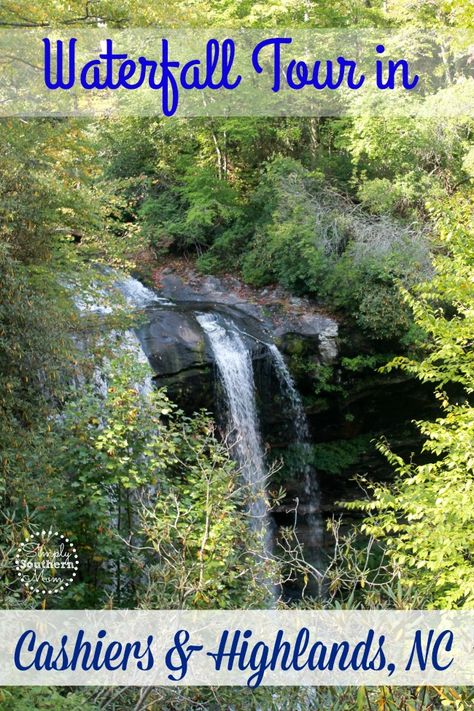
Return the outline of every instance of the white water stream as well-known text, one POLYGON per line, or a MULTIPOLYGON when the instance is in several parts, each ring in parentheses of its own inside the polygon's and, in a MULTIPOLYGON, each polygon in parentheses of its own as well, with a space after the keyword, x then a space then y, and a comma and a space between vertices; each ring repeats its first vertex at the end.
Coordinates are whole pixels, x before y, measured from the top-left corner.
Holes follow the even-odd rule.
MULTIPOLYGON (((197 313, 196 317, 206 335, 214 357, 225 392, 227 409, 227 433, 233 448, 234 455, 239 464, 245 482, 251 493, 250 513, 254 523, 267 526, 267 551, 271 549, 268 540, 270 525, 267 513, 266 482, 268 471, 261 439, 257 409, 251 347, 248 340, 243 338, 236 325, 230 320, 217 313, 197 313)), ((309 428, 302 401, 283 357, 275 344, 267 344, 277 375, 282 393, 288 400, 294 425, 296 445, 302 461, 301 472, 304 478, 305 499, 304 507, 307 523, 317 547, 322 537, 322 520, 319 508, 319 490, 310 461, 311 448, 309 428)))
MULTIPOLYGON (((249 501, 248 509, 252 525, 255 530, 264 531, 264 544, 266 553, 271 551, 272 527, 268 514, 266 487, 268 471, 260 433, 252 359, 251 337, 242 335, 233 320, 215 312, 196 312, 196 318, 204 332, 213 355, 225 393, 227 412, 227 437, 247 488, 249 501)), ((119 307, 112 293, 115 289, 120 292, 131 309, 141 309, 154 305, 173 305, 166 299, 162 298, 132 277, 125 277, 111 271, 114 280, 111 288, 96 287, 93 292, 76 299, 76 305, 83 312, 113 313, 119 307)), ((280 384, 282 394, 286 397, 290 406, 294 424, 296 443, 300 448, 303 462, 308 462, 310 451, 310 436, 306 417, 301 399, 282 355, 275 345, 267 344, 280 384)), ((319 540, 322 529, 321 516, 319 512, 319 492, 310 463, 303 465, 305 492, 309 506, 307 521, 315 540, 319 540)), ((149 363, 134 329, 108 332, 106 338, 117 343, 118 350, 127 351, 140 363, 149 363)), ((144 397, 153 389, 151 367, 148 376, 136 386, 144 397)), ((98 389, 106 392, 107 384, 104 369, 100 368, 95 373, 98 389)))
POLYGON ((313 467, 310 462, 311 451, 309 426, 301 398, 283 357, 275 344, 269 344, 269 348, 282 391, 289 400, 293 415, 293 420, 296 438, 296 443, 303 461, 302 471, 304 478, 304 486, 307 499, 306 505, 308 509, 307 520, 310 527, 315 544, 322 544, 323 523, 320 511, 320 503, 319 488, 313 467))
POLYGON ((250 498, 249 508, 253 524, 260 527, 266 523, 267 515, 266 490, 266 471, 264 453, 260 435, 255 396, 255 390, 251 351, 231 322, 219 315, 212 313, 197 313, 196 317, 207 336, 225 390, 228 410, 228 435, 234 456, 238 462, 245 482, 248 486, 250 498))

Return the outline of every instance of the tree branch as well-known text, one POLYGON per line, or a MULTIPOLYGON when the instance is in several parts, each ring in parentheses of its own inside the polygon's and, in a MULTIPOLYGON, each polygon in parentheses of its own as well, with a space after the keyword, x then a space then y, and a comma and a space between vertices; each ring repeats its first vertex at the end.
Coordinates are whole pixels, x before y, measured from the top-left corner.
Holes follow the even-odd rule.
MULTIPOLYGON (((92 7, 96 0, 87 0, 84 11, 84 15, 58 21, 60 26, 68 26, 76 24, 104 21, 109 21, 118 24, 126 23, 129 17, 115 18, 104 16, 100 16, 94 13, 92 7)), ((0 21, 0 27, 25 28, 32 28, 51 27, 51 21, 37 21, 24 17, 13 11, 9 11, 13 17, 19 17, 18 21, 0 21)))

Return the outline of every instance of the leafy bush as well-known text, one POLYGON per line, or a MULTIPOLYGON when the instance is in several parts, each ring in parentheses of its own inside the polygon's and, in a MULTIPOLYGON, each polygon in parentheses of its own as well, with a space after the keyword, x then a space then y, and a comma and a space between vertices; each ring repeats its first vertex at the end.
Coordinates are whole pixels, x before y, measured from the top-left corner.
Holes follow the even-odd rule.
POLYGON ((242 262, 248 244, 253 234, 252 227, 242 215, 222 231, 214 240, 212 244, 207 251, 200 255, 196 261, 198 268, 205 273, 221 273, 226 271, 235 272, 236 268, 240 270, 242 266, 242 262))
POLYGON ((319 209, 311 197, 310 187, 314 182, 310 173, 296 160, 285 158, 277 158, 268 165, 253 199, 256 204, 261 204, 263 217, 257 227, 255 240, 243 262, 243 276, 248 282, 260 285, 275 280, 296 293, 308 293, 318 295, 323 277, 329 267, 332 255, 331 244, 341 239, 337 217, 319 209))
POLYGON ((474 489, 472 485, 474 470, 474 410, 472 403, 474 376, 474 360, 472 346, 474 335, 474 290, 472 277, 474 264, 473 197, 455 196, 435 213, 438 232, 445 251, 436 257, 434 278, 410 292, 404 291, 404 297, 424 335, 420 345, 424 358, 420 361, 397 357, 385 369, 399 367, 422 380, 435 385, 441 408, 441 415, 433 422, 426 421, 418 423, 421 434, 426 438, 423 448, 426 461, 419 464, 404 460, 393 453, 384 441, 378 445, 398 474, 394 486, 370 485, 374 500, 350 505, 369 513, 363 529, 384 542, 394 563, 400 567, 403 580, 416 585, 418 590, 426 594, 432 606, 442 608, 472 606, 474 599, 474 572, 472 552, 474 545, 474 489), (447 388, 452 390, 451 397, 446 394, 447 388))
POLYGON ((70 373, 74 351, 69 335, 69 329, 74 318, 69 298, 46 269, 28 267, 12 257, 10 247, 0 243, 0 374, 0 492, 4 511, 18 495, 14 482, 17 476, 24 476, 24 461, 39 426, 54 410, 57 403, 64 395, 67 378, 70 373))
POLYGON ((92 711, 99 708, 96 704, 88 701, 85 694, 80 691, 76 691, 64 690, 52 687, 17 687, 13 688, 3 688, 0 692, 0 711, 74 711, 79 708, 85 711, 92 711))
POLYGON ((107 388, 98 388, 95 380, 73 391, 58 416, 38 427, 23 460, 23 468, 15 483, 18 516, 25 517, 25 507, 36 511, 35 525, 56 528, 68 534, 77 546, 80 562, 80 578, 61 596, 61 604, 73 607, 101 606, 109 601, 118 606, 161 605, 165 608, 175 606, 237 606, 261 599, 262 587, 250 584, 254 560, 251 552, 257 545, 242 513, 248 493, 244 487, 234 488, 237 472, 226 448, 216 440, 211 420, 204 414, 187 419, 169 399, 163 390, 144 390, 142 384, 145 372, 129 353, 124 352, 102 367, 101 378, 107 388), (142 545, 156 553, 136 554, 142 545))
POLYGON ((0 121, 0 138, 2 145, 0 160, 0 240, 10 245, 12 255, 21 261, 38 264, 58 255, 63 243, 70 241, 70 234, 84 235, 97 226, 94 208, 98 207, 91 189, 91 165, 92 147, 87 133, 79 123, 45 119, 30 121, 0 121))
POLYGON ((260 286, 275 280, 296 294, 308 294, 343 310, 354 318, 362 330, 374 339, 400 339, 410 326, 410 314, 399 295, 398 280, 409 286, 431 271, 427 240, 423 230, 409 227, 387 217, 382 218, 370 216, 336 193, 322 187, 300 163, 289 159, 277 158, 268 166, 253 200, 265 200, 264 216, 257 226, 255 236, 242 260, 242 272, 245 280, 260 286))
POLYGON ((210 246, 230 226, 239 214, 238 196, 231 184, 227 181, 218 179, 213 170, 207 167, 193 166, 184 173, 178 184, 150 195, 143 203, 138 213, 142 223, 142 229, 152 244, 158 251, 194 249, 199 251, 210 246))
MULTIPOLYGON (((443 100, 443 91, 440 96, 432 95, 424 109, 425 115, 409 117, 385 115, 381 117, 372 115, 368 112, 360 111, 346 131, 346 145, 352 156, 354 172, 353 180, 360 199, 372 210, 379 214, 386 212, 410 217, 420 210, 424 211, 426 201, 439 198, 463 178, 463 157, 469 146, 473 120, 463 115, 449 119, 437 117, 437 103, 443 100)), ((462 100, 463 86, 448 88, 447 103, 462 100)), ((414 105, 411 109, 416 113, 422 110, 414 105)))

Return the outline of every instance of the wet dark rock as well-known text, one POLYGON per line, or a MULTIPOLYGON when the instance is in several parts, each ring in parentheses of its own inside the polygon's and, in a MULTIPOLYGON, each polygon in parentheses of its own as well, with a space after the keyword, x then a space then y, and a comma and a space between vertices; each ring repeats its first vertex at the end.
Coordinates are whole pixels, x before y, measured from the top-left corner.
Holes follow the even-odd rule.
MULTIPOLYGON (((338 502, 360 496, 361 491, 353 481, 354 475, 368 473, 375 479, 386 480, 391 476, 392 468, 374 447, 373 440, 383 436, 396 443, 395 450, 408 458, 419 444, 416 431, 410 423, 414 413, 420 418, 433 413, 433 398, 430 389, 399 374, 381 375, 372 370, 353 372, 343 367, 343 358, 359 356, 371 352, 359 329, 347 333, 347 324, 340 329, 337 321, 321 311, 307 299, 291 297, 279 286, 251 290, 234 277, 205 277, 190 269, 183 275, 164 267, 157 278, 159 295, 174 302, 169 306, 153 306, 146 309, 149 322, 141 327, 139 335, 154 370, 157 385, 167 387, 170 397, 188 413, 204 408, 219 416, 224 398, 211 351, 195 313, 210 310, 230 318, 252 351, 258 412, 263 443, 270 460, 283 459, 294 441, 294 426, 291 410, 279 384, 266 344, 275 343, 289 362, 293 359, 315 367, 310 375, 303 370, 298 373, 297 386, 306 404, 312 445, 330 447, 330 467, 322 455, 316 464, 320 493, 319 504, 324 515, 329 516, 342 512, 338 502), (355 442, 353 458, 342 456, 348 442, 355 442), (333 450, 337 450, 341 462, 338 469, 334 463, 333 450), (321 386, 321 391, 315 396, 315 386, 321 386)), ((289 468, 276 475, 276 483, 284 485, 287 495, 273 515, 279 525, 293 525, 295 502, 299 502, 300 526, 308 525, 313 511, 305 497, 303 478, 289 468)))
POLYGON ((139 339, 155 373, 155 381, 158 387, 166 387, 171 398, 183 409, 190 414, 199 409, 204 408, 211 411, 215 411, 218 388, 214 360, 203 331, 196 317, 196 313, 208 311, 219 312, 235 324, 241 336, 250 348, 255 363, 268 358, 267 343, 271 342, 271 335, 259 320, 227 304, 212 303, 202 300, 176 302, 169 306, 150 307, 146 309, 146 321, 138 330, 139 339))
POLYGON ((309 300, 290 296, 280 287, 267 288, 260 290, 251 290, 234 277, 219 278, 212 276, 203 276, 189 270, 186 274, 186 279, 166 269, 160 273, 160 294, 178 304, 212 304, 218 308, 227 306, 231 309, 234 317, 248 316, 260 323, 260 327, 272 341, 276 341, 283 351, 287 350, 286 346, 295 335, 310 342, 312 350, 318 354, 322 362, 327 363, 333 362, 337 355, 338 324, 336 320, 316 310, 314 305, 309 300))
POLYGON ((168 308, 149 309, 147 313, 149 321, 139 329, 139 338, 155 372, 159 376, 169 376, 194 369, 212 365, 212 360, 207 350, 203 334, 192 312, 180 311, 168 308))

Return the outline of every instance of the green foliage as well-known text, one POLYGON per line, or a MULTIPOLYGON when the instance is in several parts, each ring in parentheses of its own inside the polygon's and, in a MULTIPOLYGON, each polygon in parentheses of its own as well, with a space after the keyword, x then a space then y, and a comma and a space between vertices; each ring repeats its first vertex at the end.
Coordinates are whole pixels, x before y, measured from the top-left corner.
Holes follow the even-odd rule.
POLYGON ((0 160, 0 240, 11 245, 12 255, 24 262, 39 262, 51 258, 53 251, 59 252, 62 244, 71 241, 71 235, 83 235, 96 224, 90 187, 94 164, 91 146, 81 124, 77 122, 48 119, 31 121, 2 119, 0 123, 0 137, 3 148, 0 160))
POLYGON ((173 246, 176 250, 184 250, 191 248, 199 250, 210 244, 224 232, 231 221, 238 213, 235 191, 227 181, 215 179, 214 171, 208 167, 199 168, 195 166, 183 175, 181 186, 174 189, 146 199, 139 211, 144 233, 149 238, 152 245, 161 251, 173 246))
POLYGON ((329 263, 326 246, 326 241, 331 239, 338 226, 331 221, 331 216, 321 215, 319 222, 311 208, 307 183, 310 181, 310 175, 299 162, 286 158, 278 158, 268 164, 266 172, 254 198, 257 204, 264 206, 269 219, 256 233, 256 239, 253 247, 243 261, 243 276, 248 282, 260 285, 276 280, 295 293, 307 293, 318 294, 318 286, 329 263))
MULTIPOLYGON (((46 340, 42 331, 49 316, 56 318, 60 317, 61 311, 54 303, 54 291, 48 295, 46 290, 41 291, 35 287, 33 276, 29 270, 11 256, 11 250, 4 244, 0 244, 0 279, 2 286, 0 308, 0 362, 1 384, 1 412, 4 418, 10 417, 24 421, 29 419, 27 404, 39 396, 44 380, 54 377, 61 351, 61 343, 56 343, 54 330, 46 340)), ((53 290, 53 282, 48 285, 53 290)))
POLYGON ((371 513, 363 528, 384 541, 393 560, 400 566, 404 579, 416 582, 417 588, 429 594, 432 606, 446 608, 469 606, 474 602, 474 572, 472 554, 474 543, 474 490, 472 486, 474 469, 474 410, 472 406, 472 394, 474 390, 474 357, 472 349, 474 334, 474 292, 473 288, 474 244, 472 197, 459 196, 448 201, 435 215, 439 236, 445 250, 435 260, 436 274, 431 281, 418 287, 414 293, 405 292, 405 298, 425 336, 421 345, 423 360, 396 358, 386 369, 398 367, 415 375, 423 382, 435 384, 442 415, 433 422, 418 422, 419 430, 426 439, 423 449, 428 462, 420 464, 406 462, 391 452, 383 441, 379 446, 396 470, 399 477, 393 487, 371 486, 373 501, 356 503, 355 507, 371 513))
POLYGON ((234 272, 236 267, 241 268, 241 262, 247 246, 252 236, 252 227, 250 222, 245 219, 245 214, 243 213, 216 238, 208 250, 198 257, 196 263, 199 269, 205 273, 211 273, 234 272))
MULTIPOLYGON (((463 167, 464 156, 470 145, 472 133, 472 120, 464 116, 448 120, 415 116, 409 119, 392 116, 377 117, 365 112, 360 112, 346 132, 347 146, 353 158, 354 172, 353 180, 362 203, 377 214, 396 214, 407 217, 414 215, 416 210, 424 210, 426 200, 441 198, 446 189, 451 189, 466 176, 463 167)), ((456 92, 453 88, 451 101, 455 101, 456 92)), ((435 105, 431 113, 436 114, 435 105)))
POLYGON ((64 692, 60 689, 48 687, 21 687, 9 688, 7 687, 0 690, 0 710, 5 711, 48 711, 74 711, 78 708, 88 711, 92 711, 99 708, 96 704, 88 702, 85 694, 79 691, 71 691, 69 690, 64 692))
POLYGON ((11 247, 0 243, 0 281, 2 285, 0 296, 0 490, 3 511, 7 510, 16 493, 14 483, 18 476, 24 476, 25 456, 31 446, 31 441, 36 435, 37 427, 54 411, 55 405, 64 395, 67 377, 71 370, 74 350, 68 333, 72 317, 70 302, 64 289, 58 286, 48 271, 41 267, 36 268, 26 267, 11 255, 11 247))
MULTIPOLYGON (((418 360, 396 358, 392 364, 437 387, 441 410, 438 420, 419 424, 426 441, 421 464, 406 463, 383 445, 379 446, 399 473, 394 487, 374 486, 374 500, 357 506, 372 513, 364 530, 382 539, 383 547, 349 540, 338 548, 341 559, 328 565, 329 597, 334 607, 452 607, 473 604, 473 497, 473 254, 472 197, 458 192, 469 189, 473 172, 472 119, 442 120, 417 114, 410 119, 372 115, 369 106, 349 118, 251 118, 175 120, 125 118, 86 124, 72 120, 3 120, 0 125, 3 152, 0 161, 0 411, 2 514, 2 607, 37 605, 11 578, 12 558, 25 529, 54 522, 79 543, 82 579, 60 604, 225 607, 263 605, 266 597, 251 554, 259 544, 244 522, 245 494, 236 484, 237 473, 205 414, 186 419, 161 391, 145 395, 139 386, 144 373, 134 371, 126 357, 111 358, 107 390, 101 394, 90 383, 68 393, 71 365, 79 356, 68 334, 98 327, 87 320, 79 324, 60 281, 85 258, 127 265, 152 249, 160 260, 167 253, 192 255, 202 271, 238 271, 254 285, 278 282, 294 293, 309 295, 357 325, 366 338, 407 343, 418 333, 418 360), (433 220, 442 239, 432 241, 437 274, 418 290, 413 285, 431 275, 426 223, 433 220)), ((109 26, 298 26, 472 26, 472 9, 466 0, 435 0, 431 3, 342 1, 200 2, 139 3, 134 0, 49 2, 37 0, 20 11, 16 2, 2 3, 0 22, 9 26, 86 26, 101 19, 109 26)), ((332 689, 262 689, 257 692, 153 689, 149 701, 158 708, 331 708, 338 709, 439 707, 462 709, 472 704, 472 692, 435 689, 332 689)), ((0 709, 143 708, 143 701, 133 689, 81 693, 48 688, 1 690, 0 709)), ((341 391, 333 372, 296 348, 292 358, 298 378, 312 380, 315 396, 341 391)), ((334 475, 351 465, 364 445, 362 440, 314 447, 315 460, 334 475)), ((341 365, 352 373, 374 368, 376 355, 348 359, 341 365)), ((462 86, 441 91, 434 102, 462 101, 462 86)))
POLYGON ((332 711, 364 711, 375 708, 397 711, 411 711, 415 708, 423 709, 442 708, 454 711, 465 711, 470 708, 474 695, 471 688, 455 688, 421 687, 410 689, 403 687, 270 687, 257 689, 221 687, 217 690, 195 687, 168 688, 162 687, 140 690, 129 687, 75 691, 65 688, 42 687, 38 688, 17 688, 3 689, 0 704, 0 711, 59 711, 80 708, 88 711, 112 708, 116 711, 128 711, 132 708, 168 709, 179 711, 207 708, 214 710, 231 708, 237 711, 256 711, 261 708, 267 711, 292 711, 296 708, 314 708, 332 711))
POLYGON ((313 471, 337 476, 355 468, 363 454, 372 448, 371 441, 371 435, 363 435, 349 440, 339 440, 308 445, 294 444, 287 447, 279 458, 279 469, 272 478, 272 482, 278 482, 284 487, 288 480, 294 479, 296 475, 306 472, 309 466, 313 471))
POLYGON ((312 450, 312 463, 320 470, 337 475, 345 471, 358 462, 362 454, 370 448, 371 435, 364 435, 348 440, 340 440, 332 442, 327 442, 313 445, 312 450))
POLYGON ((178 433, 180 471, 162 481, 157 497, 141 513, 143 531, 149 546, 156 552, 156 562, 152 561, 145 567, 149 582, 147 591, 140 600, 140 605, 149 608, 175 607, 180 609, 192 607, 218 608, 263 607, 268 601, 268 592, 264 584, 265 576, 269 581, 273 575, 271 562, 263 563, 258 578, 252 571, 255 566, 255 552, 263 546, 259 534, 249 530, 244 505, 250 494, 237 485, 237 473, 225 447, 216 443, 210 420, 203 416, 188 420, 178 433), (245 575, 245 586, 241 581, 245 575))
POLYGON ((341 358, 341 364, 344 369, 350 372, 372 371, 384 364, 391 358, 386 354, 373 354, 369 355, 365 354, 360 354, 353 357, 345 357, 341 358))
POLYGON ((388 218, 371 218, 344 201, 341 196, 321 188, 319 182, 297 162, 287 159, 276 159, 268 167, 255 198, 260 199, 268 216, 266 223, 257 228, 253 246, 243 260, 242 272, 245 279, 258 286, 275 280, 296 294, 307 294, 327 302, 351 315, 363 331, 375 339, 400 339, 410 326, 409 312, 400 299, 397 283, 399 279, 408 286, 430 269, 426 241, 422 233, 401 225, 388 218))
MULTIPOLYGON (((240 271, 245 280, 259 287, 276 281, 294 293, 308 295, 350 317, 370 339, 403 342, 412 325, 411 313, 399 295, 398 281, 407 288, 430 274, 426 201, 440 199, 446 190, 453 190, 469 176, 472 122, 465 118, 442 122, 417 116, 404 122, 399 117, 376 117, 363 108, 351 119, 192 119, 171 124, 157 119, 126 119, 101 128, 105 153, 106 184, 113 192, 115 184, 123 203, 115 217, 115 232, 127 235, 133 249, 138 235, 153 248, 160 259, 168 253, 194 256, 200 269, 206 272, 240 271)), ((449 95, 455 101, 455 87, 449 95)))
POLYGON ((297 381, 302 383, 311 384, 311 388, 310 399, 313 404, 322 403, 321 398, 332 394, 343 393, 343 387, 338 381, 337 373, 332 365, 321 363, 312 356, 295 354, 290 357, 291 367, 297 381))
POLYGON ((363 331, 371 335, 373 339, 400 339, 409 329, 411 322, 408 309, 404 305, 399 294, 399 283, 409 286, 430 273, 429 257, 427 242, 422 232, 402 226, 387 218, 372 220, 361 218, 354 220, 352 228, 352 236, 340 258, 327 278, 327 289, 333 303, 348 312, 363 331))
POLYGON ((102 605, 109 599, 115 605, 140 604, 159 595, 161 606, 200 605, 237 605, 243 602, 242 571, 251 570, 250 547, 251 536, 239 510, 243 506, 242 491, 234 493, 234 467, 225 448, 215 440, 210 421, 205 415, 185 418, 168 399, 162 390, 147 392, 139 384, 145 373, 135 365, 127 352, 112 360, 102 375, 108 385, 102 395, 94 383, 72 392, 59 417, 37 433, 33 449, 25 459, 27 479, 16 483, 17 499, 39 511, 38 525, 53 526, 67 533, 76 544, 81 562, 81 579, 60 600, 72 606, 102 605), (128 543, 155 548, 156 555, 135 558, 128 543), (142 569, 155 581, 148 591, 136 583, 142 569), (176 582, 182 576, 186 583, 182 590, 176 582))

